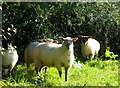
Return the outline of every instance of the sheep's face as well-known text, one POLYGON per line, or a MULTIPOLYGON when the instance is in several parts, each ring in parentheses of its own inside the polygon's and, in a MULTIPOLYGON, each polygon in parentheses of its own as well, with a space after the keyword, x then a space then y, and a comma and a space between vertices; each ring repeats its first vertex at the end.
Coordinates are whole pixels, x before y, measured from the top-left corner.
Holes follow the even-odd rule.
POLYGON ((71 45, 73 44, 73 42, 68 40, 64 40, 64 44, 67 49, 69 50, 71 45))
POLYGON ((77 36, 81 38, 81 41, 84 45, 88 40, 90 38, 92 38, 92 36, 83 36, 79 35, 77 36))
POLYGON ((83 37, 81 40, 81 41, 84 45, 87 41, 89 39, 87 37, 83 37))
POLYGON ((69 51, 70 47, 74 44, 72 43, 75 42, 79 39, 77 38, 66 37, 66 38, 61 37, 59 38, 63 40, 63 44, 69 51))
POLYGON ((9 44, 10 46, 10 41, 8 40, 2 40, 2 47, 6 49, 7 51, 9 44))

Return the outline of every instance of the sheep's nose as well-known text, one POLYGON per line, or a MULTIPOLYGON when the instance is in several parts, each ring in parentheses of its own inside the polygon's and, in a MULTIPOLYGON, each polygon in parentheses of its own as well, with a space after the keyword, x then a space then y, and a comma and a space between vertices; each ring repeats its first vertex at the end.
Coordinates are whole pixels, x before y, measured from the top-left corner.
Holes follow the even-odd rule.
POLYGON ((73 42, 68 42, 69 47, 72 43, 73 42))
POLYGON ((70 48, 70 44, 71 46, 72 42, 68 42, 66 45, 66 47, 69 51, 70 48))

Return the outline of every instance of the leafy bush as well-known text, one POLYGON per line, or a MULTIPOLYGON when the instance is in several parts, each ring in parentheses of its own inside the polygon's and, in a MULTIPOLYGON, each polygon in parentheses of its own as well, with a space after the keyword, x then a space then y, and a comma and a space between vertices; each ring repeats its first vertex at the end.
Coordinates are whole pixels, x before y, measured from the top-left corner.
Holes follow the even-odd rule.
MULTIPOLYGON (((96 39, 100 42, 101 46, 100 55, 103 55, 105 51, 105 46, 110 46, 112 51, 118 54, 119 54, 120 50, 120 22, 120 17, 119 13, 120 3, 118 2, 107 2, 109 3, 103 2, 53 2, 31 2, 3 2, 2 7, 2 29, 3 39, 7 39, 11 41, 13 45, 17 46, 18 53, 20 56, 20 61, 23 61, 23 53, 26 47, 29 43, 34 41, 38 41, 43 38, 49 38, 58 39, 59 36, 68 36, 75 37, 79 34, 84 35, 93 35, 95 39, 96 39)), ((81 58, 80 44, 80 40, 77 40, 79 41, 75 43, 75 56, 81 58)))

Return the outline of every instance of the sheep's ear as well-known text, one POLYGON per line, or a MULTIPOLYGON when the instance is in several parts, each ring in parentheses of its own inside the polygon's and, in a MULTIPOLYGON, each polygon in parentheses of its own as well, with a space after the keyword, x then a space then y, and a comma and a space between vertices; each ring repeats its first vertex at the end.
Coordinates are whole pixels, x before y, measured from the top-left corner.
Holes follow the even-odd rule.
POLYGON ((73 40, 71 41, 75 42, 79 39, 76 37, 71 39, 73 40))
POLYGON ((84 37, 82 35, 78 35, 79 39, 80 38, 84 37))
POLYGON ((94 38, 92 36, 88 36, 88 38, 94 38))

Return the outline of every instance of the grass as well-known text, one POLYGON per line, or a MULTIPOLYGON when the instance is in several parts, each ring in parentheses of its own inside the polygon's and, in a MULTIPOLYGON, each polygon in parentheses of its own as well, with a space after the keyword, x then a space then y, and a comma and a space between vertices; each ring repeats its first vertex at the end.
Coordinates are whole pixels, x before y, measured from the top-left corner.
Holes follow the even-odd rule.
POLYGON ((88 86, 119 86, 118 83, 118 68, 119 62, 116 60, 112 60, 102 61, 92 60, 94 61, 89 61, 83 64, 84 63, 80 63, 84 66, 81 68, 76 68, 72 67, 69 72, 68 77, 68 81, 66 82, 64 78, 65 74, 64 75, 64 70, 62 67, 62 76, 60 79, 59 77, 57 69, 52 67, 48 68, 47 72, 46 74, 43 69, 43 72, 40 76, 39 75, 38 77, 34 70, 34 66, 31 66, 29 70, 27 71, 26 67, 23 63, 23 65, 18 65, 14 76, 9 78, 5 78, 1 81, 0 82, 0 86, 85 86, 83 85, 88 86))

